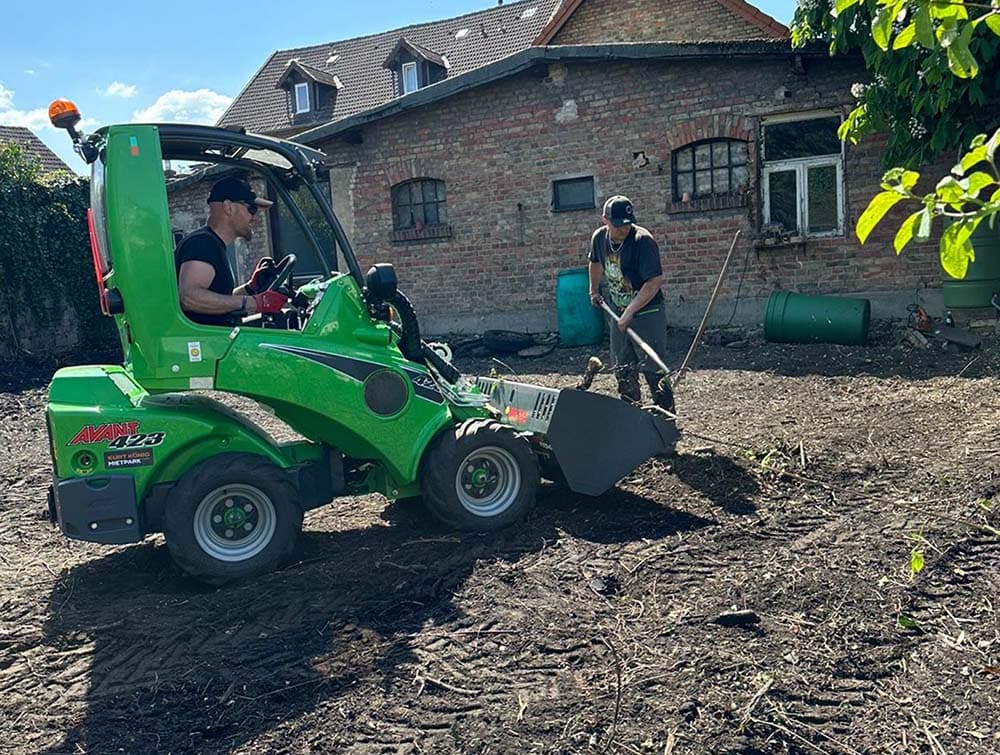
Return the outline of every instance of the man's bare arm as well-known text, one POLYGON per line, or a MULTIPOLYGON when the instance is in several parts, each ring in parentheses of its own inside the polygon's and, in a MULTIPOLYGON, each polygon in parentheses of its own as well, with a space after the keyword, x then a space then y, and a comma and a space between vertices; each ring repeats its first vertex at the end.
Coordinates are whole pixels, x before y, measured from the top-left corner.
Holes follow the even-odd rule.
MULTIPOLYGON (((208 263, 197 260, 185 262, 181 265, 178 281, 180 302, 183 310, 205 314, 224 314, 240 310, 244 299, 243 295, 223 295, 208 290, 215 276, 214 268, 208 263)), ((246 304, 248 313, 254 312, 256 303, 253 297, 247 297, 246 304)))

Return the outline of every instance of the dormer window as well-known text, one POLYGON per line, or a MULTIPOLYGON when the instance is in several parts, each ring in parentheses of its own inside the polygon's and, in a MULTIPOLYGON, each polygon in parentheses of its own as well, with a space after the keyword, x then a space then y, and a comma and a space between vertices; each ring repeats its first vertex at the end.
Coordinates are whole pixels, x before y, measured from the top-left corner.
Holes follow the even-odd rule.
POLYGON ((418 79, 418 70, 416 62, 407 62, 402 65, 402 89, 404 95, 415 91, 419 88, 418 79))
POLYGON ((276 83, 276 88, 284 90, 287 94, 288 106, 293 122, 300 123, 312 122, 332 112, 337 92, 344 87, 338 77, 328 68, 324 69, 304 63, 298 59, 293 59, 287 62, 284 72, 276 83))
POLYGON ((382 66, 392 71, 396 80, 398 96, 404 96, 443 80, 447 77, 449 62, 443 55, 404 38, 400 38, 382 66))
POLYGON ((309 84, 305 82, 295 84, 294 88, 295 108, 295 113, 298 114, 309 112, 311 108, 309 92, 309 84))

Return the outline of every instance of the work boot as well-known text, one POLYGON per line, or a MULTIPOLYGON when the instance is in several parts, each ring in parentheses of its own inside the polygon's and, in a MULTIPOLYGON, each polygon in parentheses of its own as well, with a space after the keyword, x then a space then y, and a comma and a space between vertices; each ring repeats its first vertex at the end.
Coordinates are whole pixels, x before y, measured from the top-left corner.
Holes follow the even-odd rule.
POLYGON ((655 405, 676 415, 674 396, 669 380, 668 376, 661 373, 644 373, 648 384, 653 402, 655 405))
POLYGON ((616 368, 616 378, 619 396, 624 400, 630 403, 637 404, 641 403, 641 390, 636 371, 634 365, 625 365, 616 368))

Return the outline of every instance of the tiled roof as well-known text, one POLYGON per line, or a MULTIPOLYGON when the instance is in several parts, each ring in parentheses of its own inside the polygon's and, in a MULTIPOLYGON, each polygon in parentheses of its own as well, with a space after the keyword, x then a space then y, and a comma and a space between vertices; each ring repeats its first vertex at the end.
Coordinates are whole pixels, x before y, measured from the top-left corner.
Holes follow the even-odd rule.
POLYGON ((428 49, 409 40, 402 36, 396 44, 387 59, 383 64, 383 67, 389 67, 391 63, 395 60, 400 50, 407 50, 416 57, 429 61, 445 68, 448 67, 447 59, 443 56, 436 52, 428 49))
POLYGON ((305 64, 298 60, 293 59, 287 63, 285 69, 276 84, 276 88, 281 88, 287 75, 293 70, 297 70, 306 77, 311 79, 316 82, 332 87, 338 90, 342 88, 342 84, 336 75, 326 70, 321 69, 305 64))
POLYGON ((19 145, 29 153, 39 159, 45 172, 50 172, 59 170, 72 172, 70 168, 54 153, 31 131, 27 127, 5 126, 0 125, 0 145, 13 142, 19 145))
POLYGON ((447 59, 449 79, 506 57, 526 48, 546 25, 561 0, 522 0, 457 17, 309 47, 275 51, 218 121, 220 126, 242 126, 257 133, 280 133, 343 118, 372 108, 398 97, 393 73, 381 65, 402 37, 447 59), (293 128, 287 92, 275 87, 292 59, 337 77, 344 87, 337 92, 333 113, 322 113, 318 121, 304 125, 298 118, 293 128))

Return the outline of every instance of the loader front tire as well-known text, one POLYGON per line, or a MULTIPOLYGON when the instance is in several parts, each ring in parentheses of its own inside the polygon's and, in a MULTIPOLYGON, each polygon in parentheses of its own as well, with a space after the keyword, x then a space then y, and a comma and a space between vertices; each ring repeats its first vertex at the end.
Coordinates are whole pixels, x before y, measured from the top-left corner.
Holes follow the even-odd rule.
POLYGON ((262 457, 249 454, 222 454, 200 462, 187 472, 169 494, 164 513, 164 534, 173 559, 183 571, 204 582, 217 585, 270 572, 290 556, 302 526, 302 511, 297 500, 296 489, 282 470, 262 457))
POLYGON ((502 529, 523 519, 534 505, 539 481, 538 463, 529 443, 510 428, 492 420, 470 420, 455 428, 447 430, 437 437, 428 450, 422 465, 421 486, 425 505, 436 518, 451 528, 470 531, 489 531, 502 529))

